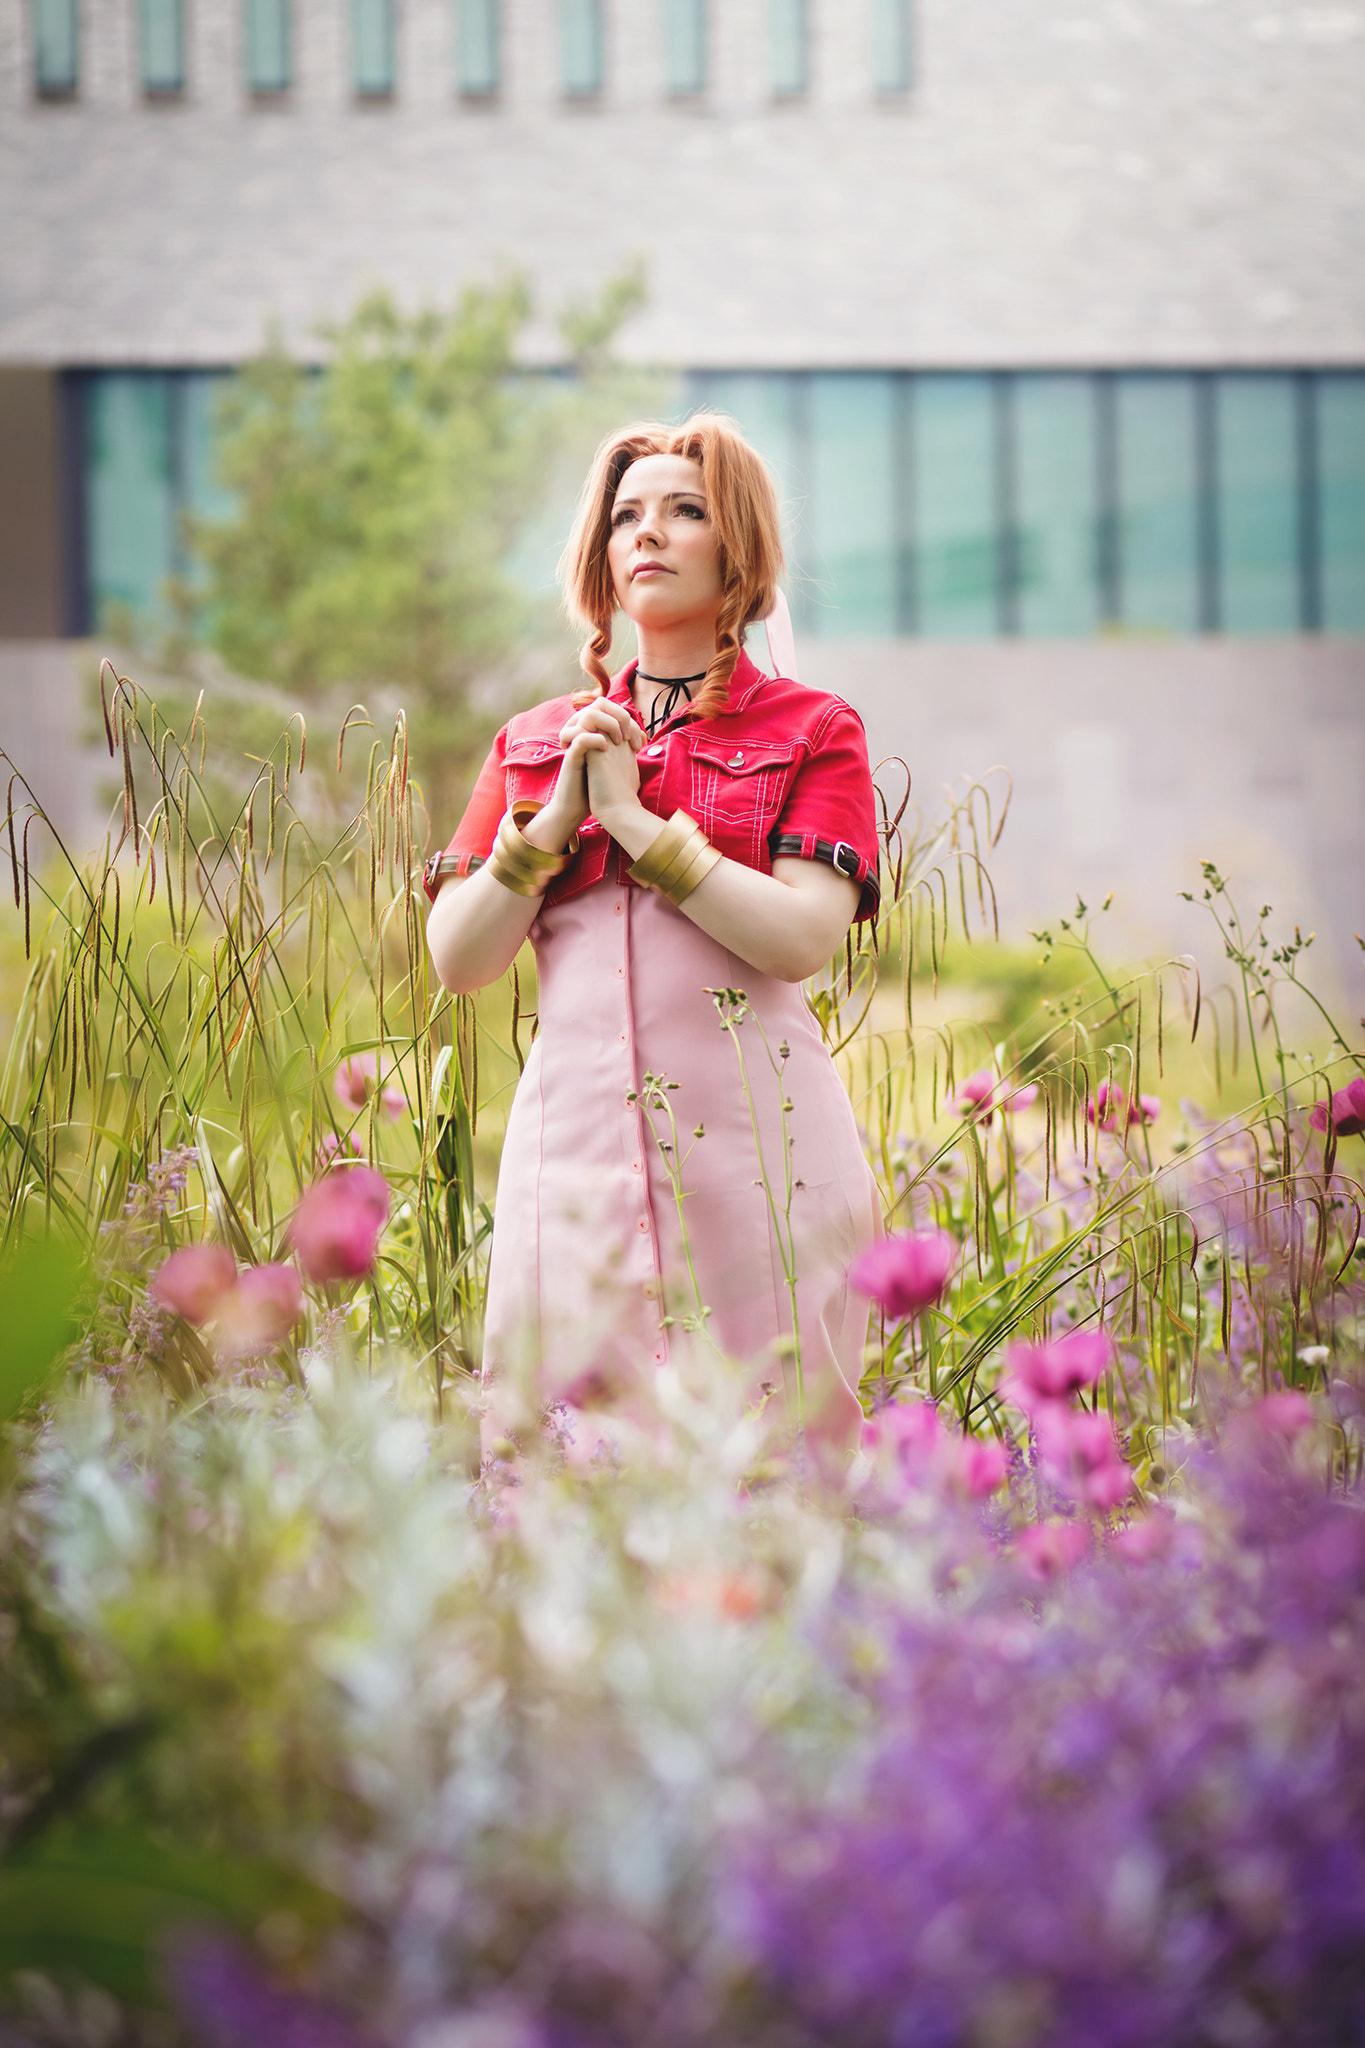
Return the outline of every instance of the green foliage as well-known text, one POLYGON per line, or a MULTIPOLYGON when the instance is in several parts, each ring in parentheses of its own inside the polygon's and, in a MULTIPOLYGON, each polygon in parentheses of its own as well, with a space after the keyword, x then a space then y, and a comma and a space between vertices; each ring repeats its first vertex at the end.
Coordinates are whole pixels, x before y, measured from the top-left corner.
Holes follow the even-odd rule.
POLYGON ((642 298, 641 280, 635 274, 609 283, 597 304, 573 307, 562 321, 577 374, 566 378, 528 375, 517 368, 517 346, 532 312, 521 282, 465 292, 453 312, 406 314, 382 291, 323 334, 328 356, 320 373, 289 357, 277 343, 244 369, 223 402, 218 470, 236 502, 231 519, 196 523, 190 539, 207 573, 198 601, 210 641, 236 673, 277 683, 306 698, 333 687, 368 693, 384 688, 407 707, 428 784, 465 760, 483 731, 468 702, 471 683, 507 665, 532 630, 544 635, 546 623, 505 570, 509 549, 552 492, 558 496, 609 419, 639 401, 643 384, 611 370, 609 352, 616 329, 642 298))
POLYGON ((50 1380, 56 1355, 75 1334, 75 1298, 81 1275, 80 1264, 65 1243, 50 1238, 27 1243, 0 1276, 0 1423, 9 1420, 30 1396, 42 1390, 50 1380))

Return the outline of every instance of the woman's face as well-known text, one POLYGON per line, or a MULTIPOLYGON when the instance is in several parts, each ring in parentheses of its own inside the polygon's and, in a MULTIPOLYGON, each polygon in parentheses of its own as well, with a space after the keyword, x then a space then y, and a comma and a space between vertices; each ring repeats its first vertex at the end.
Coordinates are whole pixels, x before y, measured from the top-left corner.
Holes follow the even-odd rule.
POLYGON ((639 625, 666 627, 717 615, 722 598, 718 540, 709 515, 703 472, 699 464, 679 455, 659 454, 639 459, 623 474, 614 502, 607 553, 615 596, 622 610, 639 625))

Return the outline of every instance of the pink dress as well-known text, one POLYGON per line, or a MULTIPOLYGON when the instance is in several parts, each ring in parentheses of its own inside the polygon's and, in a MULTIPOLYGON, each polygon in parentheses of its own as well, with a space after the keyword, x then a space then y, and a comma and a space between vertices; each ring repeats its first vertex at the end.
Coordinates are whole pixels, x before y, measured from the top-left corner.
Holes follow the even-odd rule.
POLYGON ((665 899, 610 879, 543 912, 531 929, 539 973, 539 1031, 515 1098, 501 1160, 488 1291, 484 1366, 494 1427, 525 1425, 528 1375, 544 1405, 575 1395, 585 1379, 628 1391, 631 1376, 666 1365, 678 1340, 716 1347, 732 1364, 740 1406, 760 1403, 769 1384, 777 1413, 837 1451, 856 1444, 868 1303, 847 1286, 848 1262, 879 1230, 880 1202, 847 1095, 800 988, 758 973, 714 942, 665 899), (743 989, 748 1012, 729 1034, 707 989, 743 989), (672 1116, 644 1101, 645 1076, 663 1081, 672 1116), (793 1297, 800 1350, 792 1347, 793 1297), (790 1191, 783 1153, 790 1141, 790 1191))
MULTIPOLYGON (((880 1229, 880 1202, 847 1095, 800 988, 762 975, 703 934, 679 909, 630 880, 628 857, 590 817, 573 863, 553 882, 530 933, 539 974, 539 1030, 509 1118, 498 1183, 485 1327, 486 1442, 532 1429, 546 1409, 640 1412, 649 1374, 688 1361, 722 1379, 738 1413, 752 1407, 837 1457, 856 1444, 868 1304, 847 1287, 849 1261, 880 1229), (728 1031, 709 991, 743 990, 728 1031)), ((761 672, 741 654, 723 711, 703 721, 684 713, 639 752, 642 804, 664 818, 683 807, 724 855, 766 872, 782 856, 827 860, 860 885, 860 917, 876 909, 877 832, 865 734, 843 700, 761 672)), ((567 697, 516 715, 498 736, 449 851, 462 875, 486 857, 505 807, 549 800, 563 755, 557 736, 572 707, 567 697)), ((611 697, 630 705, 633 664, 613 681, 611 697)))

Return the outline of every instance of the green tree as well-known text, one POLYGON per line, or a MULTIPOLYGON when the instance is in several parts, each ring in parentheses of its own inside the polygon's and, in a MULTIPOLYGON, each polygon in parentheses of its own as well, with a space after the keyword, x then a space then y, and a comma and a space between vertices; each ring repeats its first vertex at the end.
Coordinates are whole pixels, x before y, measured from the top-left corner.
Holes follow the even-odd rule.
POLYGON ((201 633, 238 675, 274 683, 305 699, 343 689, 360 697, 377 690, 407 707, 424 779, 436 789, 458 779, 487 730, 470 699, 471 685, 506 667, 519 646, 549 633, 548 611, 507 573, 509 550, 549 500, 567 496, 567 480, 606 425, 654 394, 610 362, 614 331, 644 295, 638 274, 610 282, 597 303, 567 308, 560 323, 575 375, 527 374, 517 368, 516 349, 532 311, 521 282, 466 291, 452 312, 403 313, 385 292, 368 297, 346 321, 323 332, 328 354, 320 373, 273 345, 234 380, 221 414, 218 468, 235 504, 229 520, 195 523, 190 539, 204 571, 197 594, 201 633))

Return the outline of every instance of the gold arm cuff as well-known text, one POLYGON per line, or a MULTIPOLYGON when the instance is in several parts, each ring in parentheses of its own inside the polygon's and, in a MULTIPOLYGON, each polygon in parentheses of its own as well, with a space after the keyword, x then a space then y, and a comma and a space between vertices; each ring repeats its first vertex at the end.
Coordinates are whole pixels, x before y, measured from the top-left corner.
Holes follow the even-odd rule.
POLYGON ((542 896, 555 876, 565 868, 576 847, 557 855, 548 853, 526 840, 510 812, 502 818, 487 864, 487 870, 498 882, 513 892, 528 899, 542 896))
POLYGON ((687 813, 678 810, 651 845, 629 871, 633 880, 662 894, 679 906, 722 858, 687 813))

